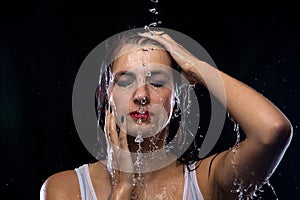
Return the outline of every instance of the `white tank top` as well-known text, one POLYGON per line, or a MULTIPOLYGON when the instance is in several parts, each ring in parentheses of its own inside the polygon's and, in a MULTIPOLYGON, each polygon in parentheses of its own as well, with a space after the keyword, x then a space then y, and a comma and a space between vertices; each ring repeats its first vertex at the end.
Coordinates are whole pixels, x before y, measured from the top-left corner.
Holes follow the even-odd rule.
MULTIPOLYGON (((81 196, 81 200, 97 200, 96 194, 94 189, 92 183, 88 167, 88 164, 84 164, 78 168, 75 168, 76 174, 77 174, 80 188, 81 196)), ((186 200, 204 200, 204 199, 199 188, 196 175, 196 170, 189 171, 185 165, 184 185, 183 198, 181 199, 186 200)), ((193 170, 193 165, 191 167, 193 170)))

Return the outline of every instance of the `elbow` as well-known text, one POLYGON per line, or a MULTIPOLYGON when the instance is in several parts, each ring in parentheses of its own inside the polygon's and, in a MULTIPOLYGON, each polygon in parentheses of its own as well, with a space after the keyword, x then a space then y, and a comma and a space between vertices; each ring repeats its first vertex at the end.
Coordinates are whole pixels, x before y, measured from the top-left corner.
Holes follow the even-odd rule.
POLYGON ((290 144, 293 134, 293 128, 291 124, 288 120, 278 120, 280 121, 273 122, 269 127, 268 133, 267 136, 264 141, 265 145, 271 146, 275 146, 285 148, 290 144))

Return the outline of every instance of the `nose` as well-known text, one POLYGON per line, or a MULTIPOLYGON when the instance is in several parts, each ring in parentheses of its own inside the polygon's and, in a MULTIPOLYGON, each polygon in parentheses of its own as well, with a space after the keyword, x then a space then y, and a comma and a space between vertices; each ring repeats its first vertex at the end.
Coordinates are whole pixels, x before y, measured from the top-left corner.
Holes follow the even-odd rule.
POLYGON ((148 90, 147 84, 145 84, 139 87, 135 90, 133 99, 134 103, 138 105, 142 105, 142 106, 150 103, 149 91, 148 90))

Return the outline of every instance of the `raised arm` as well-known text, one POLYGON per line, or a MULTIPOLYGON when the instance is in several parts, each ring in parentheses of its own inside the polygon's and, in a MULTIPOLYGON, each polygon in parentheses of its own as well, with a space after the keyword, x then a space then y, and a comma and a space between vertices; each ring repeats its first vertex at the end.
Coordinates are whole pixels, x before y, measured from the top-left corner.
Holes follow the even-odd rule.
POLYGON ((234 151, 227 151, 221 154, 212 167, 212 177, 216 180, 216 184, 227 191, 227 195, 232 196, 231 190, 235 191, 238 195, 246 194, 251 196, 255 190, 260 188, 270 177, 278 165, 290 142, 292 134, 292 128, 290 123, 283 113, 273 104, 263 96, 248 86, 233 78, 219 71, 223 81, 226 94, 226 106, 228 110, 246 134, 246 139, 239 144, 234 151), (233 185, 234 181, 237 185, 233 185), (238 191, 242 189, 245 191, 238 191))
POLYGON ((292 138, 292 127, 289 121, 286 117, 277 107, 261 94, 245 84, 198 59, 177 43, 166 34, 161 32, 156 32, 153 34, 145 33, 141 35, 158 41, 163 44, 183 70, 186 77, 192 82, 198 82, 205 86, 226 108, 246 134, 246 139, 240 143, 235 151, 229 150, 221 153, 214 159, 209 161, 211 164, 211 172, 208 178, 209 186, 205 186, 204 196, 218 197, 222 196, 222 199, 232 199, 233 197, 242 194, 237 189, 241 188, 245 190, 243 195, 251 195, 268 180, 276 168, 283 156, 292 138), (237 185, 232 184, 237 182, 237 185))

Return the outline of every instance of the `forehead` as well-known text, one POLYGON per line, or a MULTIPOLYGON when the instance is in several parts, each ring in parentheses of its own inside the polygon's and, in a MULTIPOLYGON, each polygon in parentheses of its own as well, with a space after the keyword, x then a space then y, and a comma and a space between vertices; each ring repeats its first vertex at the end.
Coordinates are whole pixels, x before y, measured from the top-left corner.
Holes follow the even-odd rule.
POLYGON ((150 46, 138 47, 132 47, 131 45, 127 45, 127 46, 122 48, 118 54, 118 55, 112 63, 112 71, 113 73, 117 73, 119 71, 129 71, 135 68, 139 67, 156 68, 160 68, 165 71, 166 70, 171 70, 171 58, 167 51, 159 47, 148 45, 150 46))

